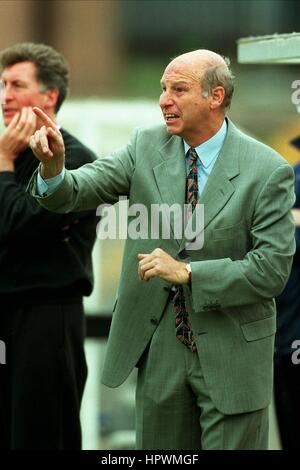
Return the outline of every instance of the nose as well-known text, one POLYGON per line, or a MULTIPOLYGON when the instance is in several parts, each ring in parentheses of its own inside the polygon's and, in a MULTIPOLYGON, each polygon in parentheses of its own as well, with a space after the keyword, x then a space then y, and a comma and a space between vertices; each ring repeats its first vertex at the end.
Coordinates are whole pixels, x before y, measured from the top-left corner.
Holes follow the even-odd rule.
POLYGON ((159 100, 159 101, 160 106, 162 109, 173 104, 173 101, 170 94, 167 90, 163 90, 161 94, 159 100))
POLYGON ((13 99, 13 95, 11 86, 8 84, 6 84, 5 87, 5 98, 6 102, 9 101, 11 101, 13 99))

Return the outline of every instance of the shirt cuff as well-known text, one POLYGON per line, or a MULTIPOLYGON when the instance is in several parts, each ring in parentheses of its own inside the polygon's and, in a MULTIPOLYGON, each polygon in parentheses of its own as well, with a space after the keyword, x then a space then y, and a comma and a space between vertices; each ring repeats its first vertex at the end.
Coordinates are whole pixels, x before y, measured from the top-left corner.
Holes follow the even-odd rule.
POLYGON ((64 178, 65 174, 65 168, 56 176, 52 178, 44 179, 41 177, 40 172, 40 168, 39 166, 37 177, 37 192, 39 196, 41 196, 45 197, 50 195, 55 192, 55 191, 62 182, 64 178))

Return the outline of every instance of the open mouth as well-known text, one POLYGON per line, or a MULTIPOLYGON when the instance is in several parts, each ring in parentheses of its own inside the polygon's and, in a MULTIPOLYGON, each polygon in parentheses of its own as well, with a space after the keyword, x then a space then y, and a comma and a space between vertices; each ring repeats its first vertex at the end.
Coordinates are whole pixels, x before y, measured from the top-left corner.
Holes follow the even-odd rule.
POLYGON ((16 113, 17 111, 15 109, 3 108, 3 115, 12 115, 16 113))
POLYGON ((167 113, 166 112, 165 117, 166 122, 171 122, 179 118, 179 116, 175 114, 169 113, 167 113))

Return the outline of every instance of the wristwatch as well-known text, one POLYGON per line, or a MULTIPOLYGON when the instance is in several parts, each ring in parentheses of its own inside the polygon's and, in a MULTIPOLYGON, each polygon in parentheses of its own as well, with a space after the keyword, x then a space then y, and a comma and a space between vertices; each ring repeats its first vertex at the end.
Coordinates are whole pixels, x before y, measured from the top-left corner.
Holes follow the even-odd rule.
POLYGON ((191 282, 192 273, 190 264, 185 264, 185 268, 188 273, 189 277, 189 279, 188 283, 190 286, 191 282))

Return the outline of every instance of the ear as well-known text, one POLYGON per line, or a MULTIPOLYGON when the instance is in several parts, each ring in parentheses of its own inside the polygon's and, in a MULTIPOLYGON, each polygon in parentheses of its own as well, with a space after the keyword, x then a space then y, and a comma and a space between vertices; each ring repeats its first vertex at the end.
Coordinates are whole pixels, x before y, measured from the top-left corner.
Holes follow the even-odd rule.
POLYGON ((50 89, 46 90, 45 94, 45 98, 44 109, 47 110, 51 109, 55 109, 56 104, 59 96, 59 90, 56 88, 52 88, 54 89, 50 89))
POLYGON ((218 86, 212 90, 210 97, 210 109, 215 109, 221 106, 224 100, 225 96, 225 91, 223 87, 222 86, 218 86))

